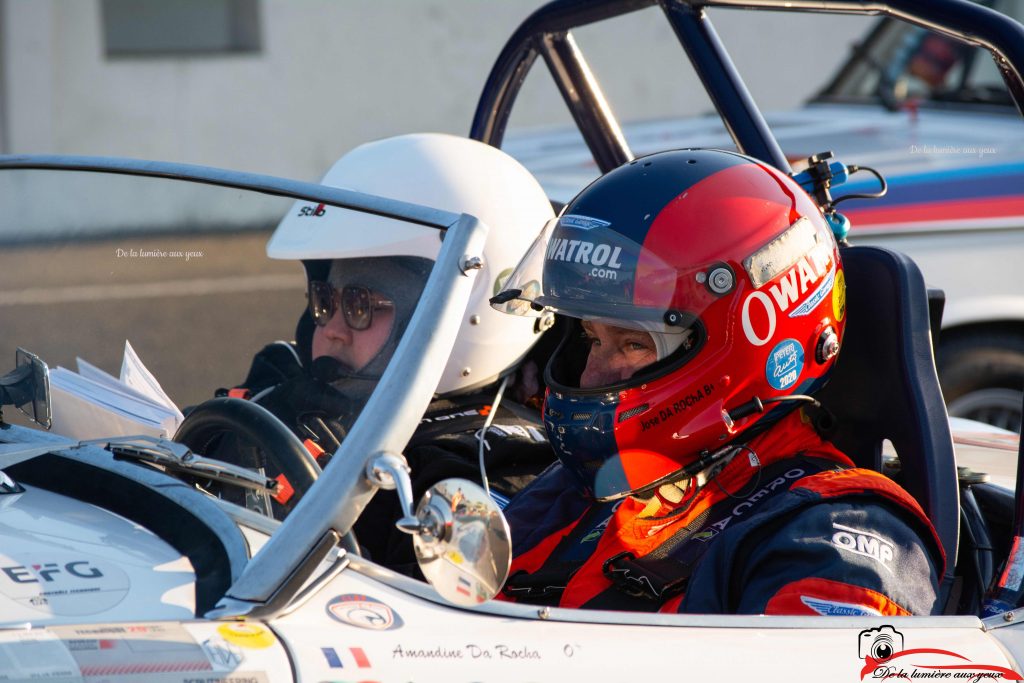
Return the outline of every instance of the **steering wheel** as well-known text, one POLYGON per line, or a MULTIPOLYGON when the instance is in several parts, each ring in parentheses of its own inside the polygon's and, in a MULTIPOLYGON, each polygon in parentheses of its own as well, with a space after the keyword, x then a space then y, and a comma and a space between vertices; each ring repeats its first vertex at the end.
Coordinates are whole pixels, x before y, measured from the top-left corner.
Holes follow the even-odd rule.
POLYGON ((278 419, 270 411, 253 402, 237 398, 212 398, 194 408, 183 421, 174 437, 174 441, 182 443, 195 451, 203 453, 214 439, 227 433, 233 433, 246 442, 257 446, 284 476, 295 492, 288 502, 288 509, 292 508, 313 484, 322 470, 300 440, 278 419))
MULTIPOLYGON (((227 433, 233 433, 259 448, 285 477, 295 491, 285 507, 289 512, 315 482, 322 470, 301 441, 273 413, 253 402, 237 398, 222 397, 208 400, 191 410, 178 429, 173 440, 202 453, 214 439, 227 433)), ((359 555, 360 547, 351 529, 341 540, 342 548, 359 555)))

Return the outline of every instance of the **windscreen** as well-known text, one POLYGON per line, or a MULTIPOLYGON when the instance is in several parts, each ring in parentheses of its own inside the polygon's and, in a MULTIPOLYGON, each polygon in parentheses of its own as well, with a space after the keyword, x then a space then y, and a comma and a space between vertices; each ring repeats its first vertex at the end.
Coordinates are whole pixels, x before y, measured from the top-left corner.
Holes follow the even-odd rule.
MULTIPOLYGON (((192 410, 215 398, 242 398, 267 410, 301 442, 310 440, 330 456, 346 437, 398 345, 434 261, 424 259, 305 263, 267 258, 265 247, 277 225, 287 218, 313 223, 341 210, 314 200, 277 197, 255 192, 163 178, 52 170, 0 170, 0 244, 0 357, 8 359, 0 374, 14 370, 16 348, 32 353, 48 366, 51 432, 78 440, 142 434, 173 439, 192 410)), ((281 470, 262 448, 228 429, 204 432, 186 444, 198 454, 277 476, 281 470)), ((247 491, 200 483, 208 493, 245 505, 247 491)), ((6 421, 40 428, 13 409, 2 413, 6 421)), ((278 509, 288 496, 264 502, 278 509)), ((39 424, 46 412, 33 410, 39 424)))

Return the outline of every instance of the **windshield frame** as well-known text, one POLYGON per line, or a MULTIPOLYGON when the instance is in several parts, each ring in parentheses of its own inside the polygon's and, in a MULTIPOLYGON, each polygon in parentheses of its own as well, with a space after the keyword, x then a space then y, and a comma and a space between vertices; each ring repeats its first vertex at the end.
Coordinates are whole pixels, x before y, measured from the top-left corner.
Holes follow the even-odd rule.
POLYGON ((315 484, 263 547, 246 564, 241 574, 208 616, 222 618, 237 616, 266 616, 284 609, 323 560, 328 560, 376 490, 367 477, 367 467, 377 455, 402 452, 428 406, 454 343, 476 274, 471 259, 482 256, 488 226, 474 217, 353 191, 269 176, 184 164, 115 158, 50 155, 0 155, 0 171, 16 169, 79 171, 162 178, 213 185, 317 202, 442 230, 444 235, 440 252, 407 329, 379 383, 353 427, 315 484))

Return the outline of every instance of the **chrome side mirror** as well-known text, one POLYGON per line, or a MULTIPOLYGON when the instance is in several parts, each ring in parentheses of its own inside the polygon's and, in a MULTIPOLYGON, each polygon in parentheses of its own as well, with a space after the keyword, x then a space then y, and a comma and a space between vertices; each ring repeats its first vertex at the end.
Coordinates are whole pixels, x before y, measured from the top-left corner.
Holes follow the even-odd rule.
POLYGON ((511 543, 509 527, 500 509, 482 487, 467 480, 447 479, 436 484, 427 491, 417 508, 416 516, 421 526, 412 538, 419 566, 425 577, 444 598, 457 605, 472 606, 492 599, 501 589, 509 574, 511 561, 511 543))
POLYGON ((460 479, 447 479, 437 483, 426 492, 413 516, 411 508, 412 492, 408 465, 403 456, 390 453, 381 453, 367 462, 366 478, 373 486, 396 491, 404 515, 395 523, 398 529, 411 535, 418 564, 425 577, 443 598, 457 605, 470 606, 490 600, 499 592, 508 576, 511 563, 511 543, 509 527, 500 509, 483 488, 471 481, 460 479))

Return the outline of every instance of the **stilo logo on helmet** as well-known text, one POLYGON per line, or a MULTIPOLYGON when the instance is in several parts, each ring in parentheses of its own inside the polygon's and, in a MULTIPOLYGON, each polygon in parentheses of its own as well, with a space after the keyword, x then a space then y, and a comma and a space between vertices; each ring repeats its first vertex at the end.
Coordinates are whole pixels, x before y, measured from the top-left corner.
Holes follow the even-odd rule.
POLYGON ((598 498, 616 498, 681 475, 763 420, 775 420, 794 406, 786 397, 811 394, 821 386, 837 354, 844 326, 845 295, 838 247, 817 205, 797 184, 778 171, 744 155, 716 150, 679 150, 646 156, 610 172, 587 187, 567 206, 561 219, 547 230, 540 293, 531 303, 572 317, 645 330, 671 352, 618 384, 586 389, 579 388, 580 357, 587 353, 567 339, 554 354, 546 372, 549 390, 544 417, 551 441, 566 467, 598 498), (592 260, 600 245, 616 263, 614 279, 593 273, 592 260))

